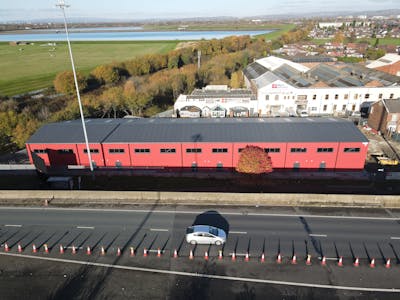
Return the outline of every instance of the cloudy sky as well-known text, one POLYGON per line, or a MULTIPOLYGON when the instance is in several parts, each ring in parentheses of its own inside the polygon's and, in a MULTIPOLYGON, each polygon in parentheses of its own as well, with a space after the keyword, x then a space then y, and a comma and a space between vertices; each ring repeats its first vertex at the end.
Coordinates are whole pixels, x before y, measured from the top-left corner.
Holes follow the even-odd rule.
MULTIPOLYGON (((202 17, 225 16, 241 17, 262 15, 322 12, 351 11, 355 14, 359 11, 394 9, 400 8, 400 0, 246 0, 202 0, 198 1, 182 0, 79 0, 65 0, 71 6, 68 11, 68 16, 83 18, 88 17, 122 19, 167 18, 202 17)), ((17 20, 24 21, 47 18, 52 19, 61 18, 61 12, 55 8, 55 3, 59 0, 0 0, 0 23, 17 20)))

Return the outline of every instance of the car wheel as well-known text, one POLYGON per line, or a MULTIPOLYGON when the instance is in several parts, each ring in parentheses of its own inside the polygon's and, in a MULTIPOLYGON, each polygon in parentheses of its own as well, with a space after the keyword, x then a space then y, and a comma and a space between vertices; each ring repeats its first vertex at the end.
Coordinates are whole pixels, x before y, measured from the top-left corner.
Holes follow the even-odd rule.
POLYGON ((215 245, 219 246, 223 243, 221 241, 217 240, 215 243, 215 245))
POLYGON ((197 242, 193 240, 189 242, 191 243, 189 244, 195 245, 196 243, 197 242))

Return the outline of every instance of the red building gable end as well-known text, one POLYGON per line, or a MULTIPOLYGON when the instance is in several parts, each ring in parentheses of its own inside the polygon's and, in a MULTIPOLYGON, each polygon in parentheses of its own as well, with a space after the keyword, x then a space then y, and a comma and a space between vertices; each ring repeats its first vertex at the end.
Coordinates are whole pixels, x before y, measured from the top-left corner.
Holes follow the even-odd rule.
MULTIPOLYGON (((96 167, 151 168, 236 168, 240 155, 240 151, 248 145, 260 146, 271 156, 273 168, 338 169, 362 169, 367 155, 368 141, 353 123, 345 120, 330 118, 274 118, 242 119, 146 119, 124 120, 95 120, 87 123, 92 159, 96 167)), ((72 137, 78 128, 75 121, 50 124, 41 127, 27 142, 28 152, 34 152, 44 159, 46 166, 53 167, 76 165, 89 166, 85 145, 78 133, 72 137)))

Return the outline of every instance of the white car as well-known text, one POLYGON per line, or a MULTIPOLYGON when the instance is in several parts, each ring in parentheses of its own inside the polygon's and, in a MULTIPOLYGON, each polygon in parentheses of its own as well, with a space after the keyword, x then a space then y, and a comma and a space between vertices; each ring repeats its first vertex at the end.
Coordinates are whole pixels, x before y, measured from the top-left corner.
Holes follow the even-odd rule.
POLYGON ((195 225, 187 228, 186 233, 186 241, 192 245, 199 244, 210 244, 221 245, 226 242, 226 234, 224 230, 212 226, 206 225, 195 225))

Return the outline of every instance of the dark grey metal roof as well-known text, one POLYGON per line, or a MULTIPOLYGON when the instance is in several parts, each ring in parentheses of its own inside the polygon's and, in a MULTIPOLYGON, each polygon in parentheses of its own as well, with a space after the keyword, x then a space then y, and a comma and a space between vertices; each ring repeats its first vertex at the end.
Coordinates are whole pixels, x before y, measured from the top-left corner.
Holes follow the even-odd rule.
MULTIPOLYGON (((331 118, 234 118, 212 119, 196 119, 154 118, 152 119, 122 119, 112 120, 108 119, 88 120, 87 126, 89 142, 116 143, 123 143, 198 142, 310 142, 369 142, 351 121, 331 118)), ((84 143, 80 122, 76 121, 55 123, 46 125, 41 128, 29 139, 28 143, 84 143)))
MULTIPOLYGON (((31 136, 27 142, 28 144, 35 143, 85 143, 81 120, 67 121, 47 124, 43 126, 31 136)), ((97 143, 102 142, 121 122, 128 121, 125 119, 88 119, 85 121, 89 143, 97 143)))

